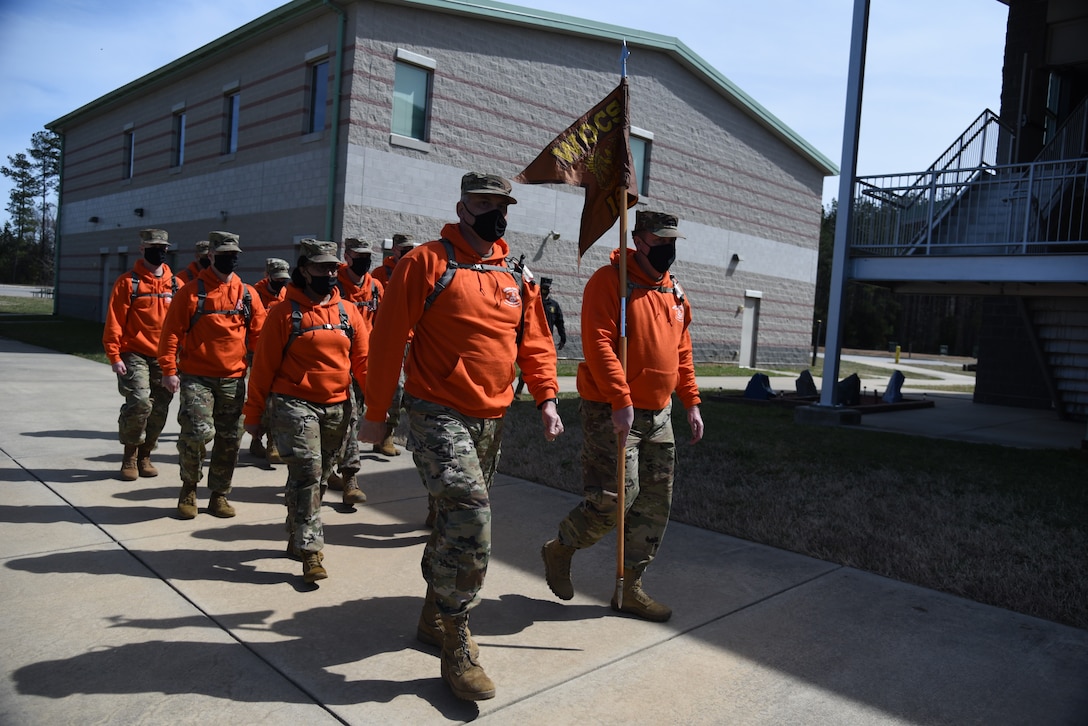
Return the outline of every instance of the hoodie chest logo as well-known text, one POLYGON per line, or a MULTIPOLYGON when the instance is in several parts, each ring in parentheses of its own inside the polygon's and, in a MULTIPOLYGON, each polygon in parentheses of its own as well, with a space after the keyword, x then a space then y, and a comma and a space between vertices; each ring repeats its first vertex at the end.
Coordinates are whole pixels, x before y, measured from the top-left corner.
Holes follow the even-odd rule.
POLYGON ((507 305, 511 307, 521 307, 521 301, 519 287, 507 287, 503 288, 504 302, 507 305))

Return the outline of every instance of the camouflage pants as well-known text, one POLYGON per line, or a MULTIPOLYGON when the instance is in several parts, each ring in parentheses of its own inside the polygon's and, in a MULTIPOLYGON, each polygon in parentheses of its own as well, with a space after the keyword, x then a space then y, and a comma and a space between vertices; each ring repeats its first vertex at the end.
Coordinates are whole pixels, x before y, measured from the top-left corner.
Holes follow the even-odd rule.
POLYGON ((349 421, 343 444, 338 458, 337 471, 345 478, 352 476, 358 472, 361 467, 360 454, 360 444, 358 437, 359 423, 362 417, 364 408, 364 395, 357 382, 353 378, 349 390, 351 408, 349 421))
POLYGON ((437 517, 421 561, 422 576, 434 590, 439 610, 448 615, 463 614, 477 605, 489 562, 491 547, 491 512, 489 494, 500 454, 503 419, 484 419, 468 417, 452 409, 405 395, 405 402, 410 424, 409 443, 417 469, 429 494, 436 503, 437 517))
POLYGON ((230 491, 233 473, 237 460, 243 428, 242 411, 245 398, 245 377, 223 378, 193 376, 182 373, 180 384, 180 404, 178 419, 181 428, 178 441, 181 481, 186 485, 194 485, 202 480, 202 465, 207 452, 207 443, 213 442, 208 475, 208 486, 211 491, 225 493, 230 491))
POLYGON ((293 548, 303 552, 318 552, 324 547, 323 530, 320 514, 321 502, 320 484, 326 481, 338 460, 351 417, 352 408, 350 400, 332 404, 318 404, 278 394, 271 394, 268 399, 267 412, 273 438, 288 472, 285 494, 288 536, 293 548))
MULTIPOLYGON (((624 566, 640 575, 654 558, 660 545, 670 516, 675 459, 675 443, 671 420, 671 406, 658 411, 635 409, 633 426, 628 436, 625 449, 625 497, 624 566)), ((577 548, 590 547, 615 528, 617 521, 616 504, 617 440, 612 428, 612 410, 610 404, 582 400, 580 410, 583 432, 582 463, 584 500, 559 524, 559 538, 562 543, 577 548)))
POLYGON ((120 409, 118 424, 120 443, 126 446, 148 444, 155 444, 165 424, 173 394, 161 385, 162 371, 156 358, 132 352, 121 353, 121 358, 127 369, 126 375, 118 375, 118 390, 125 399, 120 409))

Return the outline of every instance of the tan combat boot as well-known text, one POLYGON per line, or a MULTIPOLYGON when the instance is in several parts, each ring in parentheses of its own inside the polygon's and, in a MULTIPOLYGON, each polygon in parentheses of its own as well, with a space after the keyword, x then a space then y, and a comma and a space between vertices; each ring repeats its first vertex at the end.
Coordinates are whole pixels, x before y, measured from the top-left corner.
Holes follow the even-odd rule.
POLYGON ((659 622, 666 622, 671 616, 672 612, 670 608, 653 600, 641 587, 641 577, 634 574, 634 572, 625 568, 622 596, 622 603, 617 603, 614 594, 611 603, 612 610, 629 613, 650 621, 659 622))
POLYGON ((123 459, 120 471, 120 479, 127 481, 135 481, 139 476, 137 461, 138 446, 134 445, 124 445, 123 459))
POLYGON ((344 480, 340 475, 335 472, 331 472, 327 480, 326 488, 336 491, 344 491, 344 480))
POLYGON ((323 561, 323 553, 319 552, 302 552, 303 570, 303 578, 306 583, 313 583, 319 580, 326 579, 328 574, 322 563, 323 561))
POLYGON ((541 552, 545 565, 545 573, 547 584, 554 594, 562 600, 569 600, 573 598, 574 592, 570 570, 572 557, 576 549, 563 544, 556 538, 547 542, 542 548, 541 552))
POLYGON ((456 616, 441 615, 443 634, 441 660, 441 674, 455 696, 461 700, 472 701, 486 700, 495 697, 495 686, 478 662, 478 657, 472 654, 467 624, 468 618, 467 614, 456 616))
POLYGON ((208 513, 220 518, 229 518, 236 516, 236 511, 228 502, 225 493, 219 492, 212 492, 208 507, 208 513))
POLYGON ((183 483, 180 494, 177 507, 178 514, 181 519, 192 519, 197 516, 196 495, 196 483, 183 483))
POLYGON ((266 456, 268 463, 273 464, 284 463, 279 453, 278 448, 273 437, 269 434, 266 449, 266 456))
MULTIPOLYGON (((441 616, 436 604, 433 587, 428 586, 424 604, 422 609, 417 627, 417 641, 441 648, 444 636, 441 616)), ((478 660, 479 648, 466 627, 471 657, 478 660)))
POLYGON ((139 446, 137 452, 137 468, 139 477, 156 477, 159 473, 150 460, 150 454, 156 444, 154 442, 146 443, 139 446))
POLYGON ((363 504, 368 500, 366 495, 359 486, 355 475, 351 475, 343 479, 343 491, 342 500, 344 505, 363 504))
POLYGON ((387 456, 397 456, 401 453, 395 446, 393 439, 394 430, 392 426, 387 425, 385 436, 381 444, 374 445, 373 450, 376 453, 380 453, 387 456))

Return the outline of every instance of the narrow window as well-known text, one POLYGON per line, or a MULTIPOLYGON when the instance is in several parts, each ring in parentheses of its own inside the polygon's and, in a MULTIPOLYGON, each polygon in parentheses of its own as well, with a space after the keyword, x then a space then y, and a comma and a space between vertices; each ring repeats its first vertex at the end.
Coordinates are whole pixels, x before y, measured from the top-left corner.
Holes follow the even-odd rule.
POLYGON ((171 166, 176 167, 180 167, 184 164, 185 154, 186 126, 186 115, 184 112, 174 113, 173 120, 173 153, 171 166))
POLYGON ((239 93, 231 93, 225 97, 225 128, 223 154, 233 154, 237 152, 238 146, 240 95, 239 93))
POLYGON ((653 134, 650 132, 632 127, 630 138, 631 151, 635 169, 635 174, 638 185, 639 195, 648 195, 649 165, 653 134))
POLYGON ((307 129, 307 133, 320 132, 325 128, 329 85, 329 61, 323 60, 310 66, 310 76, 308 105, 309 109, 307 129))
POLYGON ((135 138, 134 131, 130 129, 124 131, 123 144, 123 179, 129 179, 133 178, 134 172, 135 143, 135 138))
POLYGON ((432 70, 414 64, 396 61, 393 100, 392 133, 422 141, 427 141, 427 121, 429 113, 432 70))

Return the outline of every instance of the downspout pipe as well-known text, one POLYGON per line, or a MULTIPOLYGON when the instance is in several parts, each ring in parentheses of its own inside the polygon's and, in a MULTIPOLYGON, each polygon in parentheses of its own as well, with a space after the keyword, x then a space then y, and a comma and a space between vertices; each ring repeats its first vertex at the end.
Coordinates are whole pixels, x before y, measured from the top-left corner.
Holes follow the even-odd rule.
POLYGON ((338 151, 341 107, 343 54, 347 19, 345 10, 329 0, 323 0, 324 4, 338 14, 338 21, 335 64, 333 85, 335 90, 333 100, 332 122, 330 131, 329 160, 324 236, 325 240, 332 240, 335 208, 336 210, 336 187, 339 164, 338 151))
MULTIPOLYGON (((57 192, 57 213, 54 228, 53 253, 53 306, 52 315, 56 317, 59 313, 60 301, 60 271, 62 230, 62 217, 63 213, 60 201, 63 197, 64 185, 64 165, 60 163, 59 168, 57 192)), ((66 138, 64 134, 59 134, 60 142, 60 159, 64 159, 64 153, 66 138)), ((103 320, 106 320, 103 312, 103 320)))

